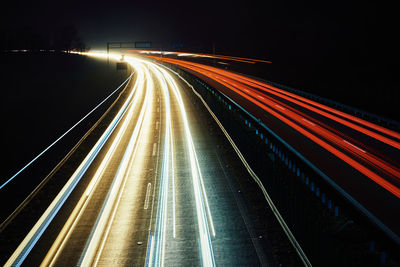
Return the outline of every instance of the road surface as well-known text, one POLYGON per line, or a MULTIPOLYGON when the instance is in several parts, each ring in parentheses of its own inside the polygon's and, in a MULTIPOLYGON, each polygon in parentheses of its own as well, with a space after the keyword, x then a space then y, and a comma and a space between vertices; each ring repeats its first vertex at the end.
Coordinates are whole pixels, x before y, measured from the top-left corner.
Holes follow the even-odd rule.
POLYGON ((160 66, 145 60, 126 58, 135 71, 126 99, 113 120, 67 183, 8 260, 6 265, 49 265, 60 266, 80 264, 86 266, 216 266, 228 266, 273 264, 273 260, 267 257, 257 241, 247 210, 238 200, 238 193, 232 184, 235 174, 228 176, 222 163, 217 148, 203 123, 196 115, 196 111, 182 88, 186 85, 160 66))

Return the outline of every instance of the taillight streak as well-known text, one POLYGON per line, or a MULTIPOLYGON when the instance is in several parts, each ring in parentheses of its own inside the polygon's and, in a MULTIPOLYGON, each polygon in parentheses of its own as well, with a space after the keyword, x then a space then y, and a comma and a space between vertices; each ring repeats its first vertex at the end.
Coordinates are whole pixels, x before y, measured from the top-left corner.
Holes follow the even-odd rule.
MULTIPOLYGON (((287 96, 289 94, 283 94, 258 85, 237 74, 233 74, 220 70, 206 66, 182 61, 163 58, 162 60, 172 63, 178 62, 182 66, 202 74, 218 82, 261 108, 282 121, 315 142, 347 163, 395 195, 400 198, 400 189, 363 165, 357 161, 305 129, 303 127, 315 132, 341 148, 369 164, 373 165, 391 176, 398 178, 400 177, 400 171, 379 158, 371 154, 340 137, 306 118, 298 111, 285 104, 266 95, 259 95, 262 93, 246 85, 253 86, 266 92, 270 93, 336 121, 395 147, 400 149, 400 144, 395 141, 357 125, 297 100, 287 96)), ((380 128, 379 126, 374 128, 380 128)))

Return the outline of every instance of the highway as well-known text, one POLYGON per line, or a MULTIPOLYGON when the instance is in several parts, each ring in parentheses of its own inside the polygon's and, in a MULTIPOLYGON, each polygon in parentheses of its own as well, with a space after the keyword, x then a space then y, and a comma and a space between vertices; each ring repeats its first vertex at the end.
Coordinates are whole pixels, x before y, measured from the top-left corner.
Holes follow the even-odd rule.
MULTIPOLYGON (((239 266, 273 266, 277 263, 268 247, 268 239, 262 240, 256 229, 254 217, 242 196, 237 185, 239 180, 255 181, 264 193, 265 189, 257 180, 232 143, 225 141, 226 154, 221 152, 221 141, 211 134, 197 106, 193 104, 193 88, 159 62, 172 64, 201 79, 242 107, 277 136, 320 176, 396 242, 400 243, 400 217, 395 215, 400 204, 400 134, 391 130, 287 91, 263 81, 237 73, 190 61, 173 58, 155 56, 159 51, 138 56, 125 54, 124 59, 132 68, 134 72, 110 121, 93 147, 87 148, 87 154, 61 190, 8 259, 5 266, 63 266, 68 265, 91 266, 239 266), (231 171, 228 166, 237 166, 231 171)), ((248 64, 256 64, 253 59, 184 52, 178 56, 235 61, 248 64)), ((294 237, 291 243, 306 266, 308 261, 294 237)), ((84 53, 84 55, 106 58, 104 53, 84 53)), ((212 127, 224 129, 216 118, 212 127)), ((279 151, 277 157, 289 159, 284 151, 279 151)), ((118 61, 121 55, 112 55, 118 61)))
MULTIPOLYGON (((400 205, 400 134, 396 132, 327 106, 289 92, 262 81, 243 75, 207 65, 180 59, 156 56, 157 50, 153 53, 148 52, 147 56, 156 60, 173 64, 205 81, 240 105, 266 125, 300 154, 303 159, 312 163, 316 170, 332 184, 350 201, 399 244, 400 240, 400 216, 394 216, 397 212, 400 205)), ((254 63, 249 59, 245 60, 254 63)), ((188 55, 192 57, 197 55, 188 55)), ((208 57, 212 55, 203 55, 208 57)))
POLYGON ((6 262, 5 266, 67 266, 79 265, 86 266, 235 266, 242 265, 256 266, 268 263, 273 267, 273 260, 267 257, 261 248, 249 217, 248 210, 238 200, 237 191, 231 182, 247 171, 231 172, 228 176, 215 142, 185 92, 190 89, 182 90, 186 85, 170 72, 151 61, 133 57, 124 57, 135 72, 127 90, 126 97, 119 110, 100 138, 47 209, 6 262))

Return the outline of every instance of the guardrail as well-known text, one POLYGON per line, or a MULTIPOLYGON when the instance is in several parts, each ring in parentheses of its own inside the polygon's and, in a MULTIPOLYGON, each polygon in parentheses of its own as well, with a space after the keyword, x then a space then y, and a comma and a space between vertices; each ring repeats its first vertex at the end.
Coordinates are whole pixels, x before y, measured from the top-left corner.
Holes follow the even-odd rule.
MULTIPOLYGON (((363 260, 367 262, 373 261, 382 265, 399 260, 391 257, 396 256, 394 251, 399 245, 398 237, 337 185, 332 180, 276 134, 265 124, 227 96, 193 75, 167 63, 162 63, 168 67, 176 71, 191 83, 202 96, 221 121, 226 123, 228 130, 234 137, 242 136, 243 130, 256 145, 248 149, 258 156, 249 160, 255 166, 263 183, 296 237, 304 248, 306 253, 314 264, 328 266, 351 266, 352 262, 348 260, 355 254, 369 254, 363 260), (337 237, 341 235, 348 235, 353 231, 363 232, 355 246, 349 240, 341 243, 337 237), (317 219, 323 221, 324 225, 313 222, 317 219), (260 160, 260 155, 269 155, 260 160), (309 218, 304 217, 308 214, 314 214, 309 218), (267 160, 271 166, 265 167, 267 160), (242 128, 241 133, 237 126, 242 128), (273 177, 268 177, 271 172, 273 177), (328 257, 331 262, 326 262, 328 257), (313 225, 312 230, 309 225, 313 225)), ((248 142, 241 147, 245 150, 250 143, 248 142)), ((240 137, 234 140, 240 144, 240 137)), ((246 158, 251 157, 251 153, 247 153, 246 158)))
MULTIPOLYGON (((210 113, 229 141, 250 175, 257 184, 261 190, 271 210, 293 247, 302 262, 306 266, 312 266, 309 260, 306 255, 289 228, 279 212, 264 186, 257 174, 255 173, 247 162, 243 155, 232 139, 229 134, 216 116, 202 97, 196 90, 193 86, 188 83, 184 78, 177 73, 193 90, 195 94, 199 97, 210 113)), ((232 106, 229 106, 230 111, 232 106)), ((227 104, 227 102, 224 103, 227 104)))
MULTIPOLYGON (((134 72, 132 72, 120 85, 90 111, 65 132, 60 136, 41 152, 38 154, 30 161, 12 176, 0 185, 0 192, 4 193, 8 189, 3 187, 5 187, 25 171, 32 169, 35 164, 37 165, 37 161, 42 160, 43 165, 43 157, 53 149, 54 150, 57 144, 67 137, 73 130, 77 128, 95 112, 102 106, 109 101, 115 101, 112 97, 124 90, 126 86, 133 76, 134 72)), ((59 168, 71 155, 79 146, 83 141, 98 124, 101 120, 102 116, 86 133, 81 136, 79 141, 71 148, 68 148, 69 152, 61 158, 60 162, 53 166, 51 170, 38 185, 34 187, 32 191, 23 199, 19 200, 22 202, 17 202, 17 206, 13 207, 13 211, 2 221, 0 221, 0 231, 1 233, 4 229, 23 209, 33 198, 48 181, 50 178, 59 168)), ((22 186, 19 183, 18 186, 22 186)), ((64 154, 63 152, 59 154, 64 154)))

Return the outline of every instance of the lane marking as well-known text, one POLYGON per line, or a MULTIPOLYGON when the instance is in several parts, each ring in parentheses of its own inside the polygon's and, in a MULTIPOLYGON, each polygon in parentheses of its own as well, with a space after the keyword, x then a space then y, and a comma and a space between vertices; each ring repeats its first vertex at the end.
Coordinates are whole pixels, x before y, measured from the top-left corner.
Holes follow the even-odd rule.
POLYGON ((41 236, 63 205, 66 200, 91 164, 103 146, 115 129, 126 112, 129 108, 137 86, 139 85, 136 81, 130 94, 111 123, 92 149, 79 166, 65 185, 61 190, 53 201, 36 223, 5 264, 7 266, 11 265, 16 266, 20 266, 23 262, 41 236))
MULTIPOLYGON (((146 258, 146 267, 152 265, 154 250, 154 238, 155 232, 153 231, 154 232, 151 231, 153 219, 154 206, 156 193, 157 181, 158 172, 159 164, 159 158, 161 157, 156 157, 156 161, 154 177, 154 183, 152 195, 152 199, 150 217, 149 225, 148 229, 149 235, 149 242, 151 242, 148 247, 149 247, 149 252, 146 258)), ((158 143, 160 143, 161 130, 158 127, 158 143)), ((162 120, 162 115, 161 117, 159 113, 158 115, 161 122, 162 120)), ((161 106, 161 102, 159 102, 159 107, 161 106)), ((157 147, 160 148, 160 145, 157 147)), ((159 123, 159 121, 156 122, 159 123)), ((158 150, 159 153, 159 149, 158 150)))
POLYGON ((155 156, 157 152, 157 143, 154 143, 153 146, 152 156, 155 156))
POLYGON ((156 124, 156 130, 158 130, 159 125, 159 121, 157 121, 156 124))
POLYGON ((220 128, 230 143, 244 165, 259 187, 262 191, 266 200, 285 233, 300 257, 302 261, 305 266, 312 266, 306 255, 292 233, 268 194, 264 186, 261 181, 257 175, 252 169, 237 146, 214 113, 203 98, 186 79, 176 72, 170 69, 169 70, 174 73, 191 88, 193 92, 202 102, 208 111, 220 128))
POLYGON ((215 266, 215 262, 210 233, 210 228, 213 236, 215 236, 215 232, 212 218, 208 203, 206 191, 204 185, 200 168, 196 153, 196 151, 191 134, 188 120, 184 105, 177 82, 175 80, 165 69, 157 66, 158 70, 163 74, 171 88, 179 105, 180 110, 186 137, 186 141, 189 154, 189 158, 191 167, 191 174, 196 206, 196 210, 199 230, 199 245, 201 252, 201 262, 203 266, 215 266))
POLYGON ((235 200, 236 204, 248 233, 259 260, 262 266, 268 266, 267 257, 262 248, 260 243, 259 238, 255 231, 254 227, 245 211, 246 209, 244 203, 239 194, 234 188, 236 186, 237 188, 238 184, 234 186, 226 170, 224 167, 220 157, 216 151, 214 151, 215 156, 217 159, 231 192, 235 200))
POLYGON ((146 193, 144 207, 145 210, 148 209, 150 195, 151 193, 151 183, 148 183, 146 193))
POLYGON ((138 137, 141 132, 141 130, 146 113, 150 108, 149 102, 151 103, 152 80, 148 78, 149 74, 147 70, 145 70, 147 84, 146 87, 146 95, 137 122, 129 139, 129 141, 115 175, 99 214, 98 214, 95 225, 93 227, 88 240, 86 242, 85 247, 78 262, 78 265, 83 266, 96 266, 99 259, 102 253, 102 250, 106 241, 113 222, 120 199, 126 183, 126 174, 131 162, 132 155, 135 155, 138 147, 137 143, 138 137))
POLYGON ((155 227, 154 241, 151 247, 149 263, 150 266, 163 266, 165 258, 165 246, 167 217, 168 201, 169 172, 170 140, 170 132, 171 128, 170 125, 171 121, 170 98, 168 87, 164 78, 161 73, 158 73, 152 63, 147 64, 154 69, 154 73, 160 83, 164 97, 165 105, 165 110, 166 130, 164 136, 164 144, 162 156, 162 166, 159 189, 158 206, 155 227))

